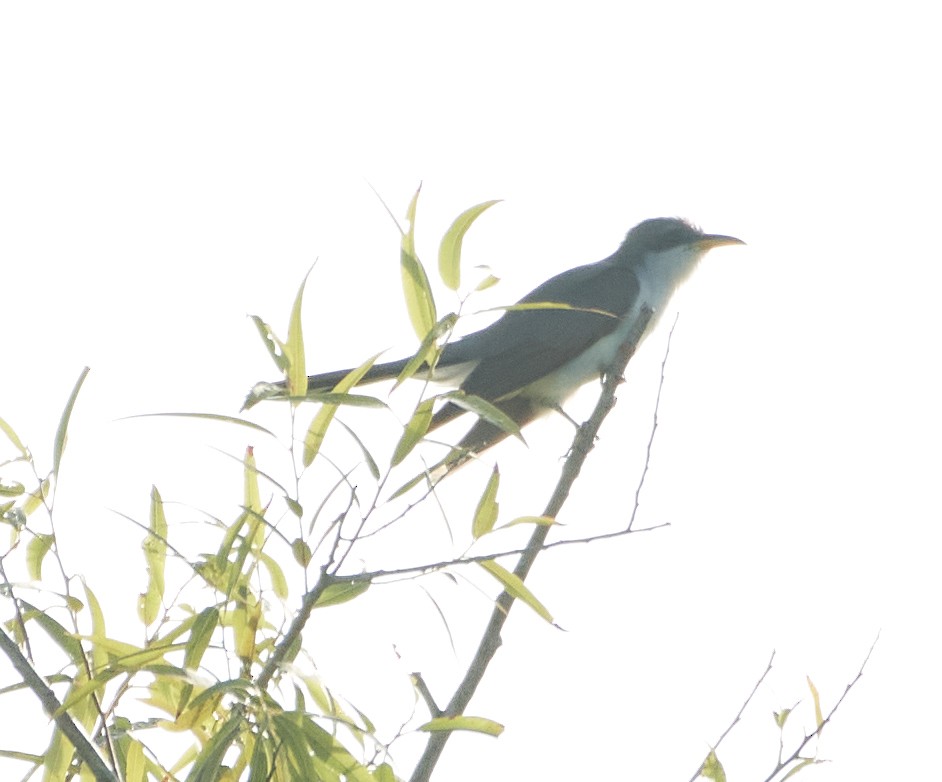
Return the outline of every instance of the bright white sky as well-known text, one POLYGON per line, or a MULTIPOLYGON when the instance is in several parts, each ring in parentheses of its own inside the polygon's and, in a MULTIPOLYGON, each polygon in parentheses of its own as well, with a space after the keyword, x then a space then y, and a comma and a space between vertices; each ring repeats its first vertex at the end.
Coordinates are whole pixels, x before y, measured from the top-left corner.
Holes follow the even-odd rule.
MULTIPOLYGON (((504 281, 480 305, 508 303, 553 273, 608 255, 631 226, 648 216, 684 215, 711 232, 739 235, 749 246, 715 251, 683 292, 640 525, 672 524, 651 534, 554 551, 541 558, 529 583, 567 632, 554 630, 518 606, 497 659, 471 710, 508 725, 500 740, 462 734, 450 743, 438 772, 439 779, 606 778, 687 780, 746 697, 774 648, 778 666, 720 755, 731 780, 760 779, 771 769, 778 743, 770 712, 804 698, 803 726, 812 727, 804 676, 812 676, 828 708, 852 679, 878 630, 883 633, 864 676, 824 736, 820 755, 834 761, 802 775, 817 780, 920 778, 938 766, 942 639, 939 629, 940 317, 934 294, 940 281, 938 41, 925 4, 688 2, 548 4, 404 3, 254 5, 225 3, 5 5, 0 13, 0 322, 4 343, 0 412, 48 465, 57 417, 83 365, 92 368, 76 410, 57 508, 61 547, 111 607, 131 613, 143 581, 133 557, 141 537, 107 507, 145 519, 151 482, 168 498, 230 518, 239 502, 239 467, 211 447, 241 454, 248 434, 199 423, 115 420, 141 412, 189 410, 236 414, 246 389, 273 369, 245 313, 260 314, 283 331, 296 286, 316 257, 305 305, 309 366, 320 370, 414 344, 399 292, 397 234, 369 185, 400 215, 420 179, 419 252, 432 267, 439 235, 462 209, 489 198, 506 200, 482 217, 466 241, 465 264, 488 264, 504 281)), ((489 605, 479 592, 437 580, 426 585, 456 616, 459 656, 453 657, 432 608, 414 584, 397 587, 322 622, 350 638, 344 649, 316 651, 323 675, 375 718, 385 717, 374 699, 409 709, 405 674, 421 669, 443 703, 464 666, 489 605)), ((563 519, 569 535, 615 527, 629 512, 649 430, 664 331, 640 354, 563 519)), ((530 452, 512 443, 500 450, 505 517, 542 510, 571 433, 552 419, 529 429, 530 452)), ((449 514, 459 529, 486 477, 486 465, 455 477, 449 514)), ((5 705, 1 745, 40 750, 33 737, 18 738, 5 705)), ((283 453, 256 440, 263 468, 285 475, 283 453)), ((286 409, 274 406, 252 417, 285 433, 286 409)), ((389 558, 408 560, 419 544, 405 536, 389 558)), ((571 404, 577 417, 589 411, 596 390, 588 389, 571 404)), ((176 525, 181 541, 198 528, 176 525)))

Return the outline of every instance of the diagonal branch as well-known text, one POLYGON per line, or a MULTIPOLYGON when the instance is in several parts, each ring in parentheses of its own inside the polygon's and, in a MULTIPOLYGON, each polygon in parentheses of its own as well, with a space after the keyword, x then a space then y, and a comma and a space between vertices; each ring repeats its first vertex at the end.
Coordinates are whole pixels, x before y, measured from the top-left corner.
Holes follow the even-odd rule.
MULTIPOLYGON (((652 310, 646 310, 635 331, 622 346, 614 363, 605 375, 602 392, 591 417, 578 430, 556 486, 543 515, 555 518, 562 508, 594 442, 603 421, 614 406, 617 386, 623 381, 624 372, 653 314, 652 310)), ((500 634, 515 600, 507 591, 500 593, 473 659, 463 679, 443 712, 444 716, 455 716, 463 713, 480 683, 489 664, 501 643, 500 634)), ((411 778, 411 782, 428 782, 450 735, 446 732, 433 732, 411 778)), ((513 572, 524 581, 544 545, 550 527, 540 525, 534 531, 513 572)))

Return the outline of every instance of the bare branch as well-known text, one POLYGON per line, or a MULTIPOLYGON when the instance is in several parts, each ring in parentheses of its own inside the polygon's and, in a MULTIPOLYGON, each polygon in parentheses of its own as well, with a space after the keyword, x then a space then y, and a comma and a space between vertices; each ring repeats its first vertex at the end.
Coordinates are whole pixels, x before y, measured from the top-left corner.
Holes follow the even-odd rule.
MULTIPOLYGON (((594 442, 603 421, 614 406, 617 386, 623 381, 623 374, 653 313, 646 309, 636 331, 622 346, 614 364, 605 375, 602 393, 590 419, 580 427, 576 434, 556 487, 542 515, 556 518, 561 510, 594 442)), ((455 716, 463 713, 480 683, 489 664, 501 643, 500 633, 515 599, 505 591, 499 595, 474 657, 465 675, 444 711, 444 716, 455 716)), ((438 732, 430 735, 427 745, 411 777, 411 782, 428 782, 449 737, 450 732, 438 732)), ((541 525, 535 529, 513 572, 520 580, 525 580, 537 556, 544 546, 550 527, 541 525)))

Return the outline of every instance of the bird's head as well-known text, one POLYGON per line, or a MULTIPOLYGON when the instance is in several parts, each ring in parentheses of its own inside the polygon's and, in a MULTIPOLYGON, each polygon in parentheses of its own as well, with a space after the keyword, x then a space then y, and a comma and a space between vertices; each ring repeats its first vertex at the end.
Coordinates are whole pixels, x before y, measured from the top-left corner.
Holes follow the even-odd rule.
POLYGON ((723 235, 706 234, 698 228, 683 219, 662 217, 645 220, 630 230, 622 246, 622 250, 637 258, 652 253, 659 253, 680 248, 688 248, 701 255, 712 248, 725 245, 744 244, 742 240, 734 237, 723 235))

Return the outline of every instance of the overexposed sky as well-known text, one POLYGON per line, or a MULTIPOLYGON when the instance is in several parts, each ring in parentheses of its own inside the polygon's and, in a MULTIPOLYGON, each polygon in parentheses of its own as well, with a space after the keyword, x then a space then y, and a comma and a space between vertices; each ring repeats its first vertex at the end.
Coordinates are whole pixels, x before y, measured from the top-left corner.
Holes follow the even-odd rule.
MULTIPOLYGON (((559 270, 603 258, 644 217, 682 214, 711 232, 739 235, 749 246, 714 251, 682 294, 640 524, 671 527, 614 541, 547 552, 528 581, 566 633, 516 608, 497 658, 470 710, 508 726, 499 740, 462 734, 449 744, 437 775, 444 780, 555 778, 688 779, 748 694, 774 648, 778 665, 720 754, 731 780, 764 779, 778 746, 769 712, 808 697, 803 678, 810 674, 828 707, 851 681, 878 630, 883 634, 864 675, 825 734, 820 754, 833 761, 802 773, 817 780, 917 778, 935 771, 942 675, 939 671, 939 396, 939 146, 937 25, 924 4, 686 2, 554 4, 375 3, 258 5, 223 3, 5 5, 0 11, 0 312, 4 349, 0 412, 46 465, 59 413, 83 365, 93 368, 78 403, 58 497, 59 539, 73 569, 90 556, 89 580, 108 604, 131 613, 144 582, 132 557, 140 536, 108 508, 146 519, 149 486, 185 506, 232 516, 240 500, 238 466, 212 448, 241 454, 247 433, 193 422, 117 420, 136 413, 187 410, 236 414, 246 390, 273 370, 246 313, 259 314, 283 332, 297 284, 315 261, 304 304, 309 368, 320 370, 415 346, 399 293, 398 234, 370 187, 400 216, 422 180, 417 229, 419 255, 433 268, 438 238, 460 210, 490 198, 505 199, 475 224, 465 243, 465 265, 486 264, 504 281, 480 305, 508 303, 559 270)), ((409 707, 405 674, 421 669, 443 703, 464 666, 490 605, 478 591, 441 580, 427 587, 457 611, 457 658, 415 584, 397 585, 323 622, 350 639, 349 647, 313 649, 323 673, 372 717, 375 692, 396 681, 385 703, 409 707)), ((612 528, 630 512, 648 433, 666 333, 660 332, 638 356, 563 519, 567 535, 612 528)), ((529 451, 512 442, 493 453, 503 472, 502 514, 540 513, 571 435, 564 422, 549 419, 528 429, 529 451)), ((455 520, 466 518, 487 477, 484 465, 466 470, 447 491, 455 520)), ((285 435, 286 409, 272 406, 250 416, 285 435)), ((273 473, 288 467, 279 448, 255 441, 273 473)), ((405 531, 388 557, 408 558, 418 544, 405 531)), ((576 417, 589 411, 596 389, 588 387, 571 404, 576 417)), ((0 707, 1 734, 15 736, 11 712, 0 707)))

